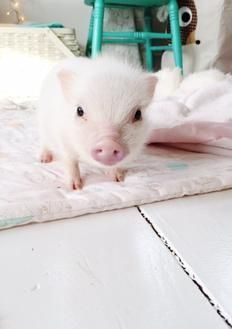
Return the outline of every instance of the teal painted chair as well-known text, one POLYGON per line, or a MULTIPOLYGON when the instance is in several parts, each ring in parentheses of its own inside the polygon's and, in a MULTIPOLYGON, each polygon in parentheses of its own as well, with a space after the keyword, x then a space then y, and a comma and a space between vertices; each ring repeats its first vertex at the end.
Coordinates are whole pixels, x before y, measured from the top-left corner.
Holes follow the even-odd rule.
POLYGON ((102 45, 103 43, 122 44, 134 43, 139 44, 143 43, 145 45, 146 55, 146 67, 149 71, 153 71, 153 59, 152 52, 156 51, 168 50, 173 51, 175 64, 179 68, 183 69, 182 56, 182 50, 179 20, 179 10, 177 0, 85 0, 85 4, 93 7, 92 13, 90 21, 88 39, 86 49, 86 55, 94 57, 101 51, 102 45), (106 7, 111 8, 115 7, 118 8, 144 8, 144 20, 145 30, 141 32, 107 32, 103 31, 104 10, 106 7), (168 6, 171 33, 156 33, 152 31, 152 26, 151 7, 158 7, 164 5, 168 6), (169 45, 152 46, 152 39, 162 39, 171 40, 169 45))

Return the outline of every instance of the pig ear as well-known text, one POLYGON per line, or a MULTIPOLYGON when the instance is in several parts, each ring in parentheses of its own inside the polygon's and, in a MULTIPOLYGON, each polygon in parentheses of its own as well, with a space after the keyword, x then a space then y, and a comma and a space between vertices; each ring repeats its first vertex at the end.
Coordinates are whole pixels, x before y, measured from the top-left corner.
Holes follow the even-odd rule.
POLYGON ((158 79, 156 75, 151 73, 152 74, 147 74, 146 77, 146 81, 148 88, 148 93, 150 98, 152 99, 154 96, 158 79))
POLYGON ((69 102, 71 102, 73 98, 73 87, 76 81, 76 74, 66 69, 63 69, 57 73, 58 79, 60 83, 62 91, 66 100, 69 102))

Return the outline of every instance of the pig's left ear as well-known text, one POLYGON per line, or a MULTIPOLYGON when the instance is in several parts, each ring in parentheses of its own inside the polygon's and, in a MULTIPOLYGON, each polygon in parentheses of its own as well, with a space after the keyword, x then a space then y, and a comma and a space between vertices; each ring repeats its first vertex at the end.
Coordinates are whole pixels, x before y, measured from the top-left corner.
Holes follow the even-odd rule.
POLYGON ((73 89, 76 82, 76 74, 71 71, 66 69, 62 69, 57 73, 58 79, 60 83, 63 94, 67 102, 72 102, 74 95, 73 89))
POLYGON ((151 74, 146 74, 146 83, 147 85, 149 98, 151 99, 153 98, 155 93, 156 87, 158 80, 157 76, 155 74, 149 73, 151 74))

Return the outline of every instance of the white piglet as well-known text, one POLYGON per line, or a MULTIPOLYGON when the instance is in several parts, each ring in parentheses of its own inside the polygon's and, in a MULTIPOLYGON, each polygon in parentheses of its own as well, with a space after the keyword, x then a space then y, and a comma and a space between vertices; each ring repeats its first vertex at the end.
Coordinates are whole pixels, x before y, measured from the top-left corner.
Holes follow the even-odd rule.
POLYGON ((81 58, 69 59, 61 62, 52 70, 45 80, 41 92, 38 111, 42 151, 41 156, 41 162, 51 162, 54 158, 63 161, 67 175, 67 181, 72 189, 80 189, 83 183, 81 177, 79 166, 79 161, 103 168, 117 181, 123 180, 126 164, 134 160, 142 150, 149 132, 146 116, 146 110, 153 98, 157 79, 154 74, 145 72, 126 63, 110 57, 99 56, 95 59, 81 58))

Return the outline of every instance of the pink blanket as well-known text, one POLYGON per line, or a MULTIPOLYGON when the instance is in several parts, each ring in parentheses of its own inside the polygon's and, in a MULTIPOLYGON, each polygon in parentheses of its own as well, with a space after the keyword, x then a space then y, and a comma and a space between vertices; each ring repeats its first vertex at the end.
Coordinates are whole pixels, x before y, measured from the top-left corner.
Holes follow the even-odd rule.
POLYGON ((162 143, 171 145, 178 148, 199 152, 232 156, 232 79, 230 75, 222 75, 221 79, 210 77, 210 80, 206 79, 204 85, 204 72, 193 75, 193 80, 190 76, 187 81, 182 82, 172 95, 159 100, 155 100, 150 109, 150 120, 154 128, 149 139, 149 144, 154 143, 162 143))

